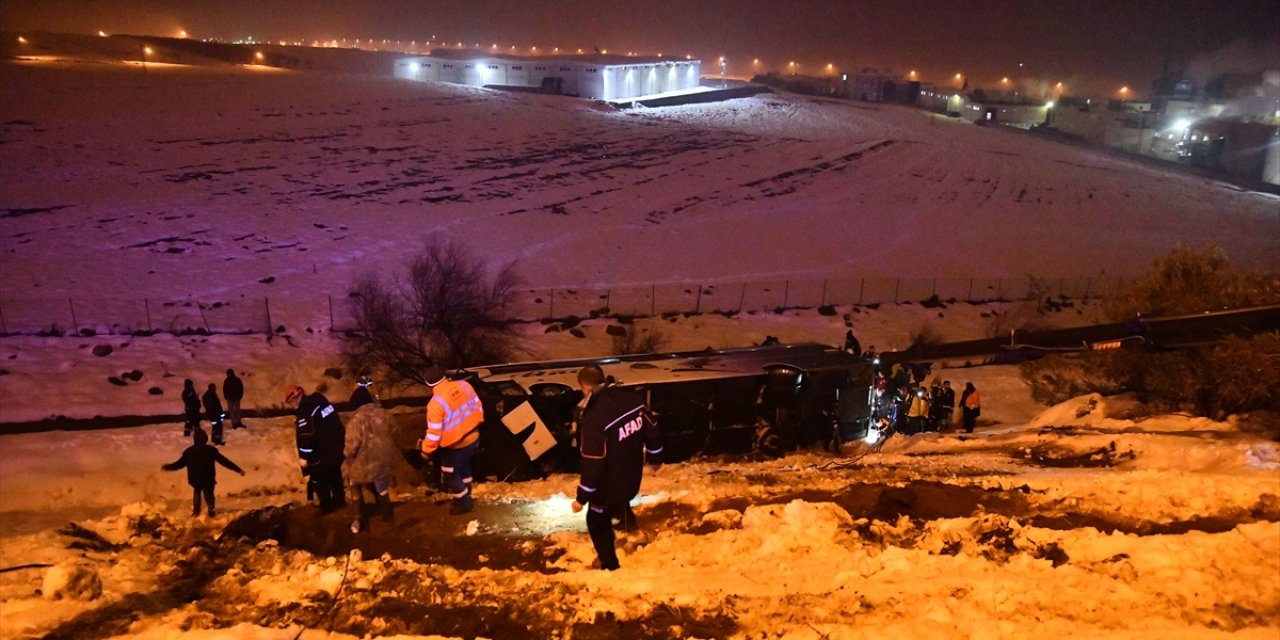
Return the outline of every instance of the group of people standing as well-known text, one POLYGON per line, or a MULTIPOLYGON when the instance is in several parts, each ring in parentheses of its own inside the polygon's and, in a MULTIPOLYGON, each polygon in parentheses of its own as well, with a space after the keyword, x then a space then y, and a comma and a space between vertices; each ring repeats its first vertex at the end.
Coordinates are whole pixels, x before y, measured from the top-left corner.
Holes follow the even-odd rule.
MULTIPOLYGON (((888 375, 881 371, 877 371, 873 395, 872 422, 883 429, 890 426, 897 432, 909 435, 946 430, 952 422, 957 402, 954 390, 949 381, 934 377, 931 383, 926 387, 923 382, 926 372, 895 364, 888 375)), ((980 394, 972 382, 966 382, 959 402, 962 427, 966 433, 972 433, 981 410, 980 394)))
POLYGON ((245 428, 241 413, 241 403, 244 396, 243 381, 238 377, 233 369, 227 369, 221 395, 228 401, 225 413, 218 393, 217 384, 210 383, 203 395, 199 395, 192 380, 185 378, 182 396, 185 422, 184 437, 192 437, 192 432, 201 426, 201 409, 210 424, 213 444, 219 446, 224 445, 224 420, 230 420, 233 429, 245 428))

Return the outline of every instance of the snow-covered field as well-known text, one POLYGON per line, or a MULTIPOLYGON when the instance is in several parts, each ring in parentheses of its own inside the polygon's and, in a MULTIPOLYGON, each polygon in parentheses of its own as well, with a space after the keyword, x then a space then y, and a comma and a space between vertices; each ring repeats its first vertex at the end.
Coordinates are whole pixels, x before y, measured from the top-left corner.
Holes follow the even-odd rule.
MULTIPOLYGON (((268 296, 289 336, 0 337, 0 422, 178 413, 181 381, 219 382, 228 366, 243 372, 249 409, 278 408, 284 384, 328 385, 333 399, 346 397, 349 382, 324 378, 342 345, 310 300, 343 294, 357 273, 393 270, 432 233, 458 239, 497 263, 516 258, 532 286, 580 287, 846 275, 1018 277, 1135 274, 1174 244, 1215 242, 1243 266, 1277 270, 1280 208, 1276 198, 1007 131, 977 128, 905 108, 771 95, 712 105, 620 112, 569 99, 400 82, 384 78, 257 69, 32 62, 0 63, 0 309, 29 300, 252 300, 268 296)), ((397 521, 351 537, 343 515, 312 519, 301 493, 288 418, 251 420, 249 430, 230 432, 224 452, 249 473, 220 473, 218 517, 192 520, 184 476, 159 470, 185 447, 178 424, 0 437, 0 636, 65 638, 524 637, 593 638, 1276 638, 1280 633, 1280 451, 1264 415, 1220 422, 1144 414, 1127 398, 1082 398, 1055 408, 1038 407, 1011 367, 941 369, 955 385, 971 379, 984 393, 983 423, 977 433, 895 437, 879 452, 857 460, 809 451, 770 461, 702 459, 671 466, 646 479, 638 509, 643 530, 625 537, 620 572, 595 572, 582 518, 568 509, 575 478, 563 475, 521 484, 481 483, 474 516, 450 519, 405 472, 397 521), (91 599, 55 598, 77 574, 91 599)), ((675 350, 752 345, 766 337, 839 343, 849 320, 865 345, 897 350, 925 325, 947 340, 983 337, 1016 303, 960 304, 934 310, 914 304, 838 308, 836 317, 807 310, 646 319, 675 350)), ((530 359, 597 355, 609 350, 608 318, 579 324, 582 337, 523 324, 530 359)), ((1096 304, 1082 304, 1040 321, 1063 326, 1096 320, 1096 304)))

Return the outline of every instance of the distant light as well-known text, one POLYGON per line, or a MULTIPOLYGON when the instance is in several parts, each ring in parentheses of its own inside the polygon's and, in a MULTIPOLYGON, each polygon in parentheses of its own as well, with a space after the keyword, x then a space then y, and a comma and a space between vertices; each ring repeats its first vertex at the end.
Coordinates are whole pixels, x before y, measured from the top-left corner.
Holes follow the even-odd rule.
POLYGON ((1176 121, 1173 126, 1172 130, 1180 131, 1184 131, 1191 126, 1192 123, 1189 119, 1183 118, 1176 121))
POLYGON ((757 65, 760 64, 760 60, 757 58, 758 59, 753 59, 753 64, 757 65))
POLYGON ((183 39, 188 38, 188 33, 184 30, 179 30, 178 37, 183 39))
POLYGON ((1009 83, 1009 78, 1007 77, 1003 77, 1001 80, 1001 82, 1005 84, 1009 83))
POLYGON ((410 68, 412 72, 416 73, 418 72, 420 67, 419 63, 415 62, 414 62, 410 64, 410 68))
POLYGON ((153 49, 149 46, 145 46, 143 50, 144 54, 146 55, 150 55, 153 53, 153 49))
POLYGON ((1054 107, 1054 101, 1048 101, 1045 106, 1046 108, 1050 108, 1050 109, 1054 107))
POLYGON ((265 55, 261 52, 255 52, 255 59, 259 61, 265 60, 264 59, 265 55))
POLYGON ((101 30, 100 30, 97 32, 100 37, 107 37, 108 34, 101 30))
POLYGON ((24 37, 18 35, 17 40, 20 43, 24 43, 24 44, 28 42, 24 37))

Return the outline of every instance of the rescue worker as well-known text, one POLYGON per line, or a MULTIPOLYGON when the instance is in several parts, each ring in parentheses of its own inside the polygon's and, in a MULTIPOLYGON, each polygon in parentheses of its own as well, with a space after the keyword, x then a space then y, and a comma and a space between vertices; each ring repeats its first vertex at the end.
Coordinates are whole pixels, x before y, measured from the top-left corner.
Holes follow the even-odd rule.
POLYGON ((630 502, 639 493, 645 460, 656 469, 660 464, 661 436, 639 395, 606 382, 602 369, 595 365, 588 365, 578 372, 577 380, 586 402, 580 423, 581 474, 575 502, 572 506, 575 513, 587 505, 587 527, 598 557, 600 568, 611 571, 619 568, 612 522, 613 515, 625 519, 630 512, 630 502))
POLYGON ((216 383, 210 383, 202 399, 207 418, 211 425, 212 444, 220 446, 224 445, 223 436, 223 421, 224 413, 218 395, 216 383))
POLYGON ((357 384, 356 388, 352 393, 349 399, 348 406, 349 410, 356 411, 362 406, 375 402, 375 397, 369 389, 374 382, 365 374, 361 374, 357 380, 357 384))
POLYGON ((424 371, 423 379, 428 385, 430 394, 426 409, 427 429, 421 445, 421 453, 425 459, 438 450, 441 473, 452 502, 448 513, 455 515, 469 513, 474 507, 472 492, 472 459, 478 446, 481 425, 484 419, 481 401, 470 384, 464 380, 449 380, 439 366, 433 364, 424 371))
POLYGON ((320 392, 307 395, 301 386, 293 385, 286 390, 285 403, 295 409, 296 423, 295 437, 303 476, 308 478, 318 500, 318 516, 346 506, 342 473, 344 457, 345 429, 336 409, 320 392))
POLYGON ((201 402, 200 396, 194 387, 194 382, 190 379, 184 379, 184 387, 181 396, 183 402, 185 423, 183 433, 184 437, 191 437, 193 430, 199 427, 200 420, 201 402))
POLYGON ((925 431, 929 413, 929 404, 925 389, 922 385, 910 392, 907 400, 908 404, 907 413, 907 432, 911 434, 917 434, 925 431))

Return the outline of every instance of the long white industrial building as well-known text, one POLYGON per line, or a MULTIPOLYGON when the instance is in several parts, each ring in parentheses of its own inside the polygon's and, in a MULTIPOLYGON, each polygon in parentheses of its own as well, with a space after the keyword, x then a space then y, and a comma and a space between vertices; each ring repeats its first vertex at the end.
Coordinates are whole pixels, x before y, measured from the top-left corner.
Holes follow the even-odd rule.
POLYGON ((430 55, 401 58, 395 62, 395 77, 419 81, 436 81, 478 86, 534 88, 540 91, 603 100, 622 100, 697 88, 700 81, 700 61, 645 57, 594 55, 567 57, 530 57, 526 58, 469 51, 435 50, 430 55))

